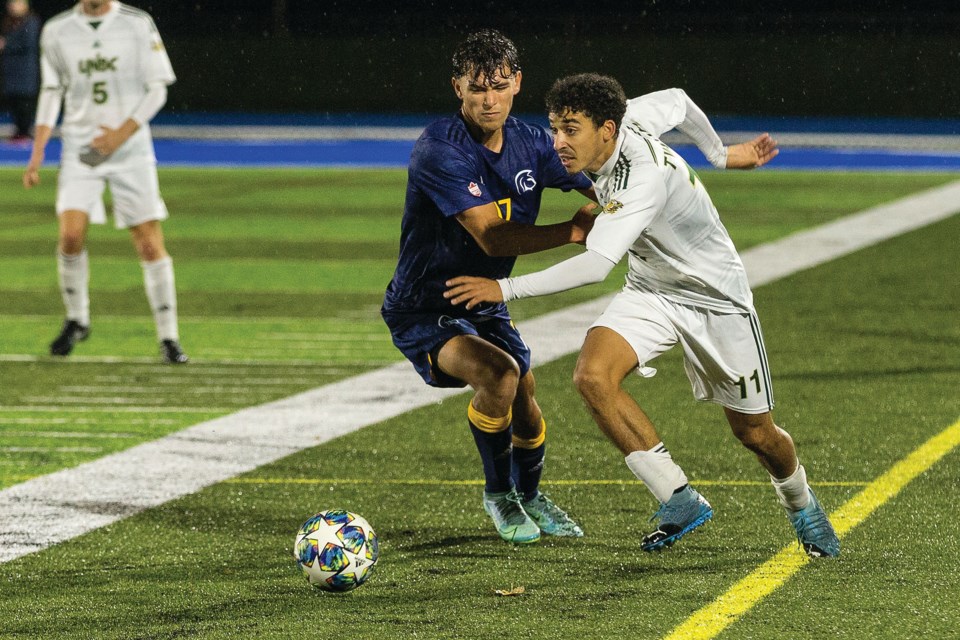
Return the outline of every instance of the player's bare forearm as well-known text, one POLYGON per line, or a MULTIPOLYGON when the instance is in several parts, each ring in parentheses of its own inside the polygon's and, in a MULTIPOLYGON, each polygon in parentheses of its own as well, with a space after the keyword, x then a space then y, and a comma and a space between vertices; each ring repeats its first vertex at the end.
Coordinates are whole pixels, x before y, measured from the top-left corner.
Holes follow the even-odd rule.
POLYGON ((573 243, 583 244, 593 225, 594 217, 592 213, 595 206, 592 202, 582 207, 566 222, 547 225, 533 225, 503 219, 496 204, 488 203, 457 213, 457 219, 470 234, 485 253, 493 257, 518 256, 542 251, 573 243))
POLYGON ((777 141, 768 134, 764 133, 753 140, 728 147, 726 169, 753 169, 764 165, 777 156, 779 152, 777 141))
POLYGON ((496 303, 503 301, 503 294, 499 283, 495 280, 480 277, 466 276, 460 276, 446 281, 447 290, 442 295, 455 305, 464 304, 466 309, 470 310, 476 305, 487 302, 496 303))

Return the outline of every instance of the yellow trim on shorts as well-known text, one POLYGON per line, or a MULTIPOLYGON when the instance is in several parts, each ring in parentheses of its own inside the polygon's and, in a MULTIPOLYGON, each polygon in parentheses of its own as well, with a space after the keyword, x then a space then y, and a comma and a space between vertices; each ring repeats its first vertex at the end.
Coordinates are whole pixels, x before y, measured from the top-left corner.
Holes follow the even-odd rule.
POLYGON ((469 403, 467 412, 470 423, 480 430, 486 433, 498 433, 504 431, 511 425, 512 419, 512 408, 504 417, 491 417, 483 414, 476 410, 472 403, 469 403))
POLYGON ((545 419, 541 416, 541 430, 538 436, 530 439, 520 438, 515 433, 512 437, 512 443, 514 447, 531 450, 539 447, 544 443, 546 435, 546 426, 545 419))

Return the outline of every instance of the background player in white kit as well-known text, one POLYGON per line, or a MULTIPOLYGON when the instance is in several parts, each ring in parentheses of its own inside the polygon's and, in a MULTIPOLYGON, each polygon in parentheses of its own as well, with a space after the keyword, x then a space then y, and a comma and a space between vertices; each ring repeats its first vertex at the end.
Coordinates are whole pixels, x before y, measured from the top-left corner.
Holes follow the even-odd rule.
POLYGON ((618 82, 606 76, 583 74, 558 80, 546 97, 555 148, 569 173, 583 171, 592 179, 602 208, 586 241, 586 252, 540 272, 497 281, 463 276, 448 281, 447 298, 467 305, 548 294, 603 280, 626 253, 630 257, 626 284, 589 331, 575 369, 575 383, 600 428, 625 453, 627 465, 660 502, 658 529, 645 536, 641 547, 649 552, 669 546, 713 517, 709 503, 689 485, 683 470, 674 462, 645 413, 620 385, 634 369, 647 378, 656 372, 647 363, 679 342, 683 346, 686 371, 697 399, 721 404, 736 437, 756 454, 766 470, 808 556, 838 556, 840 543, 823 509, 808 484, 790 436, 772 421, 773 399, 765 350, 743 264, 697 174, 658 137, 675 126, 692 137, 715 166, 748 169, 763 165, 777 154, 776 143, 767 135, 725 149, 704 115, 681 90, 660 91, 628 102, 618 82))
POLYGON ((176 79, 159 34, 150 15, 114 0, 80 0, 75 7, 48 20, 41 34, 42 87, 37 106, 36 131, 32 154, 22 179, 26 189, 39 184, 39 170, 63 101, 62 148, 56 206, 59 218, 58 273, 67 316, 60 335, 50 345, 51 354, 65 356, 71 352, 76 342, 86 338, 90 330, 88 255, 85 246, 88 224, 106 222, 103 198, 104 185, 110 186, 116 228, 128 228, 143 268, 146 293, 155 319, 162 358, 168 363, 184 363, 188 360, 179 343, 173 263, 165 248, 160 222, 169 215, 160 194, 153 145, 148 123, 166 102, 167 88, 176 79))

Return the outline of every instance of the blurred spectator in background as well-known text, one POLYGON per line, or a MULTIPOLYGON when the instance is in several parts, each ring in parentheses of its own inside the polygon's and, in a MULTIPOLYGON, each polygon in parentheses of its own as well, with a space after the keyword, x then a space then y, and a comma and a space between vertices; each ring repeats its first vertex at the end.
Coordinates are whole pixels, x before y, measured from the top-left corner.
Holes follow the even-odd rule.
POLYGON ((35 113, 40 81, 39 62, 39 43, 41 24, 39 17, 33 13, 27 0, 6 0, 6 12, 0 30, 0 51, 2 58, 3 91, 16 128, 11 141, 21 142, 29 139, 35 113))

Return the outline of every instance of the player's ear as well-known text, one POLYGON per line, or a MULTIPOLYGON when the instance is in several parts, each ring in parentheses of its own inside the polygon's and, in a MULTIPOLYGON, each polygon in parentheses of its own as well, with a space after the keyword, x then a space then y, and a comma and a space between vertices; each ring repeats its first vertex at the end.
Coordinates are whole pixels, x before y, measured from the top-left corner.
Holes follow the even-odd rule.
POLYGON ((612 120, 607 120, 601 125, 602 137, 603 141, 607 142, 617 136, 617 124, 612 120))
POLYGON ((513 92, 513 95, 517 95, 520 90, 522 78, 522 73, 519 69, 515 75, 515 80, 513 92))
POLYGON ((459 100, 463 100, 463 96, 461 88, 457 77, 451 77, 451 83, 456 95, 459 100))

